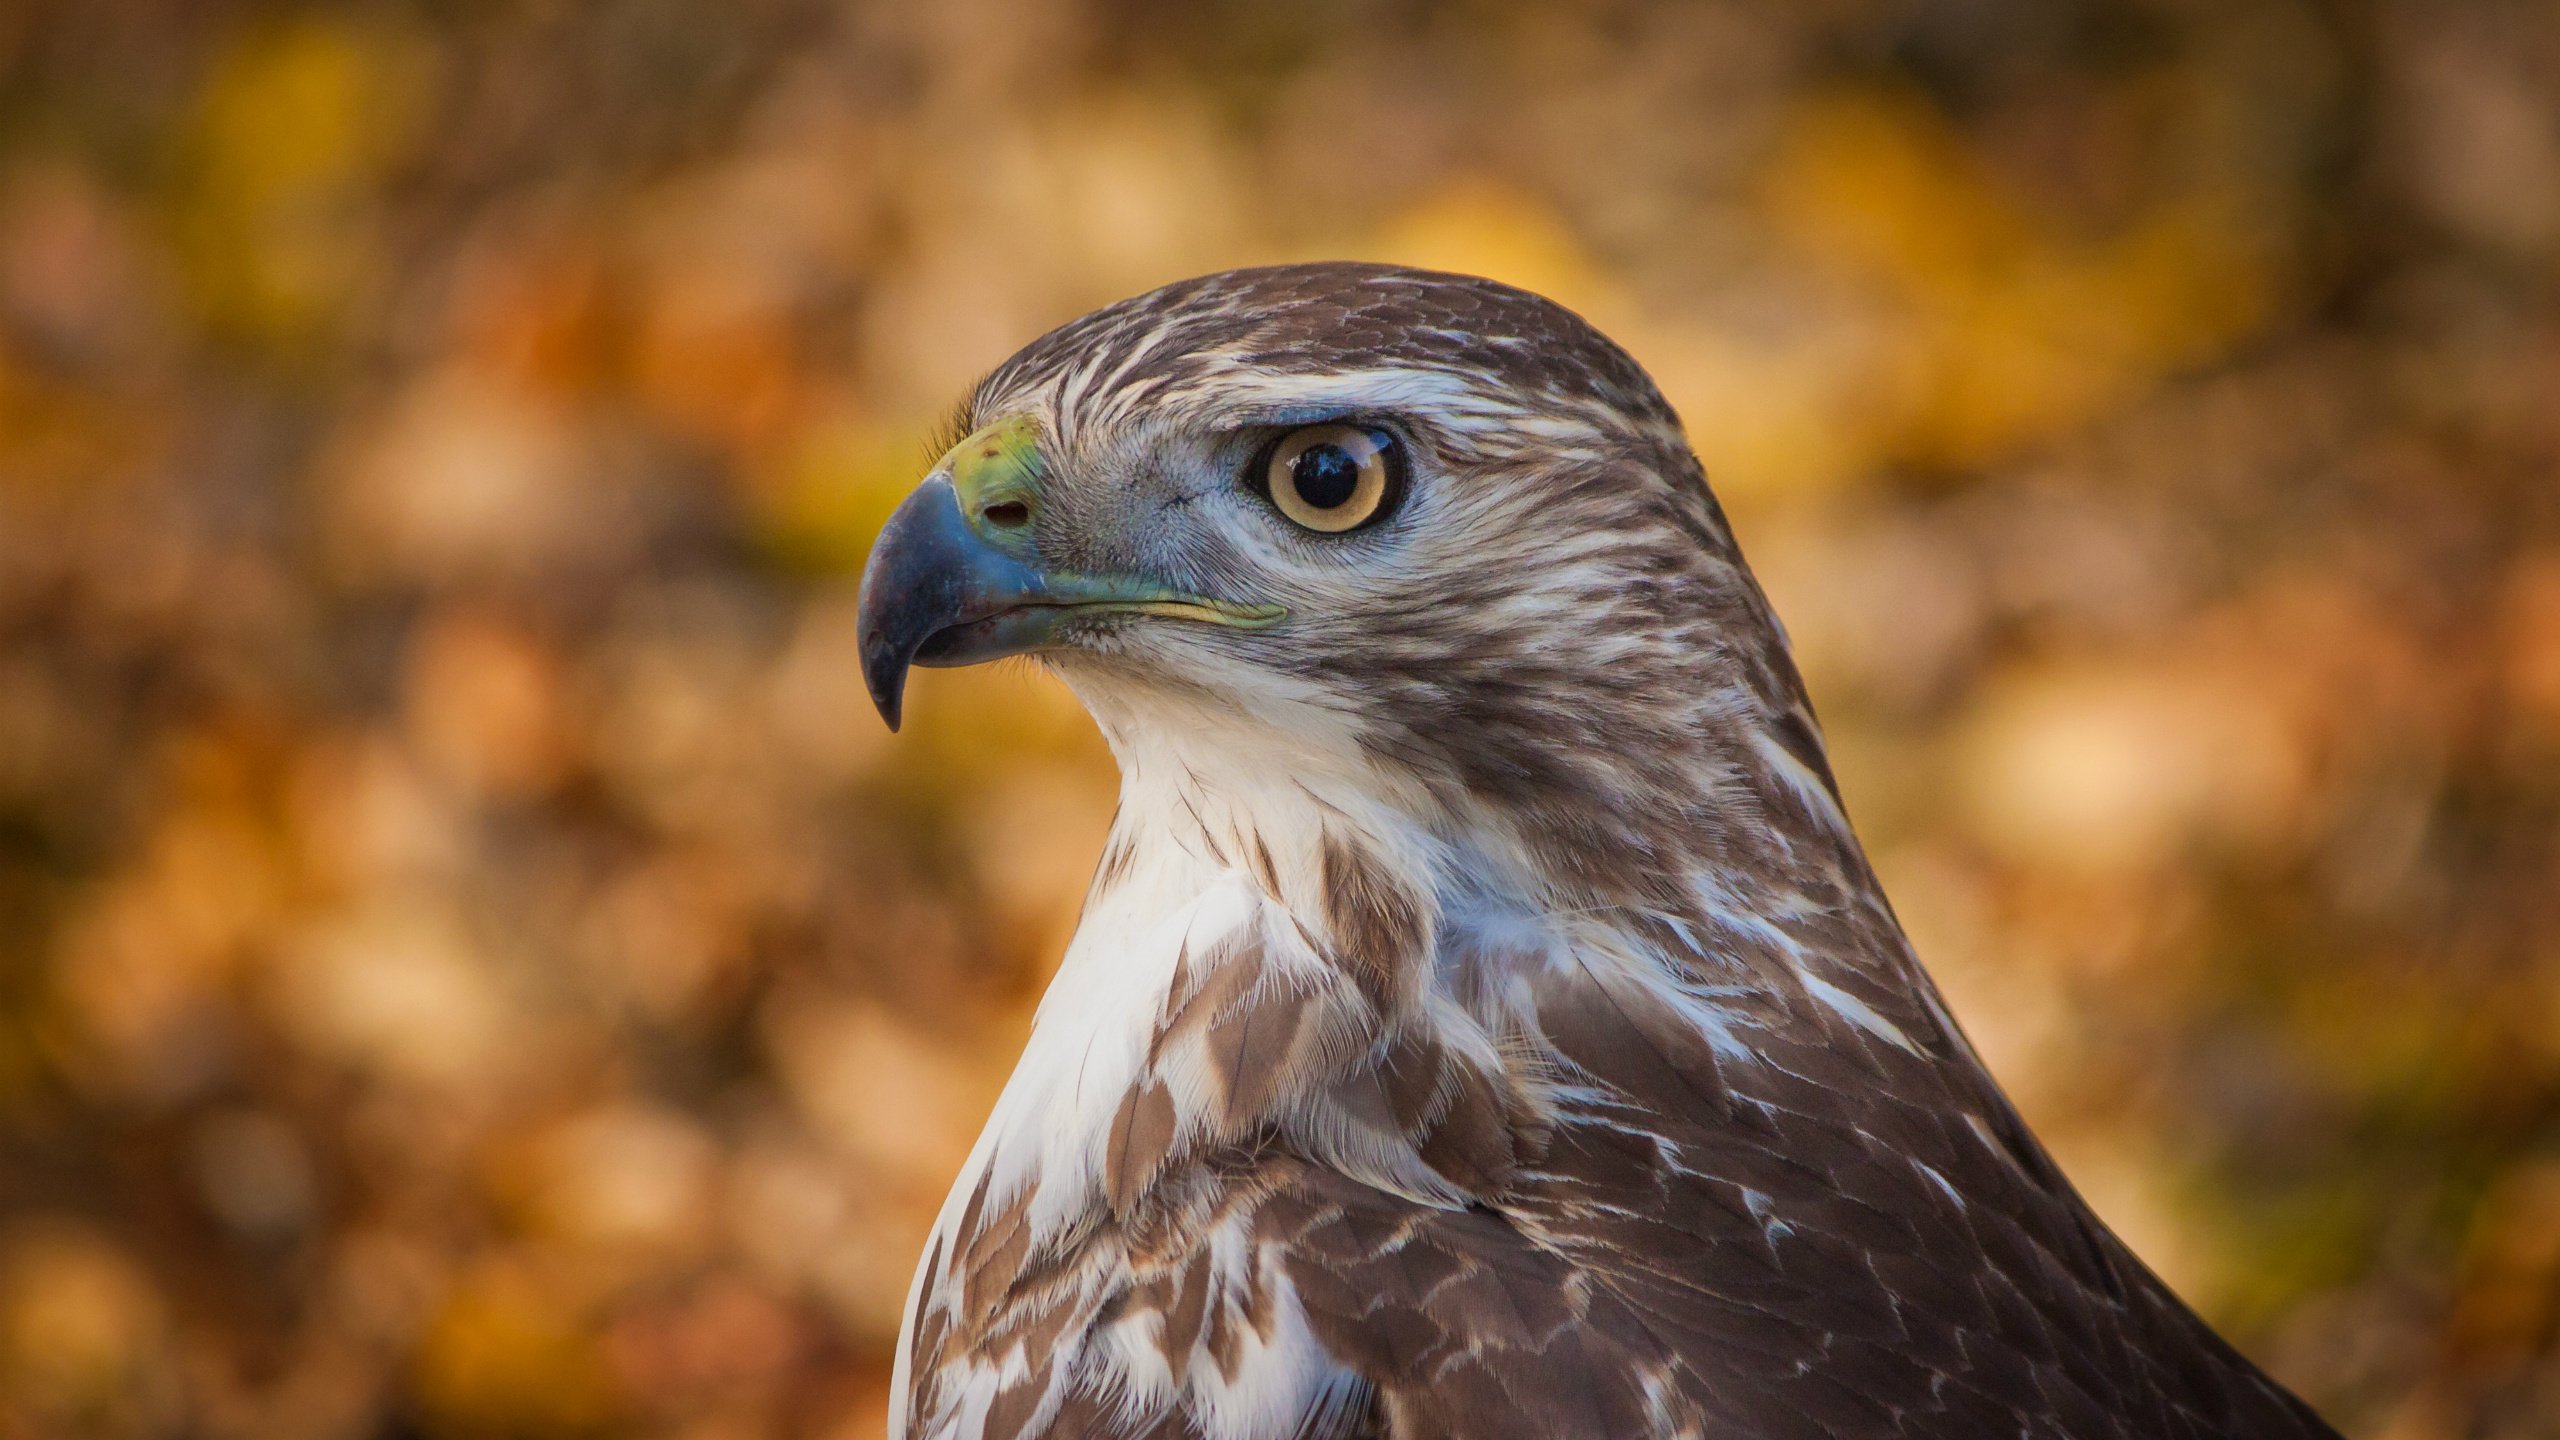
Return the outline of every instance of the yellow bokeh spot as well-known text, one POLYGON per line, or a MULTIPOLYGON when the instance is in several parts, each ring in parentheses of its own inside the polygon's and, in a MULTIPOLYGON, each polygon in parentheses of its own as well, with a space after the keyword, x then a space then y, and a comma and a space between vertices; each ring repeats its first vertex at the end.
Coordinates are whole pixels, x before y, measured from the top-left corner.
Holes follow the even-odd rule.
POLYGON ((1483 179, 1461 179, 1437 189, 1392 219, 1360 253, 1370 259, 1485 277, 1539 293, 1588 315, 1614 308, 1611 284, 1551 207, 1523 191, 1483 179))
POLYGON ((598 1433, 610 1415, 612 1395, 607 1373, 582 1317, 568 1313, 557 1285, 547 1285, 518 1265, 491 1261, 463 1280, 431 1323, 416 1356, 416 1386, 421 1399, 443 1433, 536 1436, 598 1433))
POLYGON ((2272 300, 2257 232, 2236 200, 2209 193, 2165 193, 2104 234, 2087 236, 2004 185, 1935 110, 1910 97, 1865 91, 1816 97, 1800 107, 1768 162, 1765 202, 1772 224, 1795 253, 1880 311, 1874 337, 1859 362, 1870 376, 1861 421, 1876 433, 1875 463, 1959 468, 1990 464, 2099 418, 2178 369, 2204 362, 2247 336, 2268 315, 2272 300))
POLYGON ((363 193, 401 152, 417 125, 420 56, 391 32, 365 29, 337 20, 311 18, 250 31, 218 57, 200 97, 197 123, 192 127, 191 184, 178 222, 179 256, 197 306, 218 326, 289 350, 329 324, 382 254, 363 193))

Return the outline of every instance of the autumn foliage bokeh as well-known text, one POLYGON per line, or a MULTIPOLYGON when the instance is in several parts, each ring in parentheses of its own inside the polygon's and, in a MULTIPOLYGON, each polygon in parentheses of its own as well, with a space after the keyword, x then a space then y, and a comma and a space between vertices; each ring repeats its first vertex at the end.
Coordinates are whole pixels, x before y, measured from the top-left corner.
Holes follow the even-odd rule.
POLYGON ((1961 3, 947 3, 21 0, 0 7, 0 1437, 874 1436, 908 1267, 1062 946, 1113 798, 1110 764, 1069 699, 1028 667, 921 676, 895 740, 861 694, 850 617, 860 555, 967 382, 1050 324, 1173 277, 1248 262, 1354 255, 1483 272, 1555 294, 1628 344, 1676 403, 1798 645, 1861 831, 1962 1021, 2098 1208, 2217 1324, 2364 1437, 2560 1436, 2560 13, 2534 0, 1965 0, 1961 3))

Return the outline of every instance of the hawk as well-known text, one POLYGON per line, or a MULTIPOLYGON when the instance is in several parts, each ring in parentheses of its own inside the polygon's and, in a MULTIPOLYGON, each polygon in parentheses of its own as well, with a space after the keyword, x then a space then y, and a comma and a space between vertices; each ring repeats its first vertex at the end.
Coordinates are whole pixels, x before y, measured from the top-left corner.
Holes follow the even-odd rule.
POLYGON ((921 1256, 898 1353, 891 1435, 923 1440, 1080 1436, 1191 1440, 1672 1436, 1740 1440, 1890 1437, 2315 1437, 2335 1432, 2204 1325, 2089 1211, 1976 1057, 1913 953, 1847 820, 1803 682, 1672 410, 1630 356, 1558 304, 1484 279, 1362 264, 1239 270, 1175 284, 1090 314, 1031 343, 975 387, 956 443, 884 527, 862 581, 859 646, 871 694, 894 729, 908 667, 1036 655, 1090 710, 1122 770, 1121 800, 1080 920, 1027 1044, 921 1256))

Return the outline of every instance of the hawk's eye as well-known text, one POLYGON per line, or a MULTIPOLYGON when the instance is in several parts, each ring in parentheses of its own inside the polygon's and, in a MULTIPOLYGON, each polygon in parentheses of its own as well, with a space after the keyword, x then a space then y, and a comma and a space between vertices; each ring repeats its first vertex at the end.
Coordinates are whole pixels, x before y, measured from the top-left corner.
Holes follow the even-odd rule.
POLYGON ((1285 435, 1264 455, 1256 485, 1288 519, 1308 530, 1340 534, 1378 520, 1391 511, 1404 489, 1403 457, 1392 434, 1376 428, 1340 423, 1306 426, 1285 435))

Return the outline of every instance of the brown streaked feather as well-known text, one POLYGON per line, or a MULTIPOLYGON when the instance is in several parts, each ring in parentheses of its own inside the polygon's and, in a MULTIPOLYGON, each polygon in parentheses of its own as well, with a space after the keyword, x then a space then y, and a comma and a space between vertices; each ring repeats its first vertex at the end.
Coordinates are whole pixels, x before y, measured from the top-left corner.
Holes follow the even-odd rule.
POLYGON ((1417 964, 1424 955, 1425 926, 1421 905, 1401 884, 1374 864, 1358 846, 1329 833, 1321 847, 1322 898, 1333 943, 1332 958, 1358 985, 1382 1016, 1397 1011, 1398 991, 1418 979, 1417 964))
POLYGON ((1172 1156, 1178 1119, 1172 1096, 1163 1082, 1150 1080, 1128 1094, 1115 1116, 1106 1145, 1109 1166, 1105 1190, 1114 1211, 1125 1212, 1135 1205, 1145 1189, 1172 1156))

